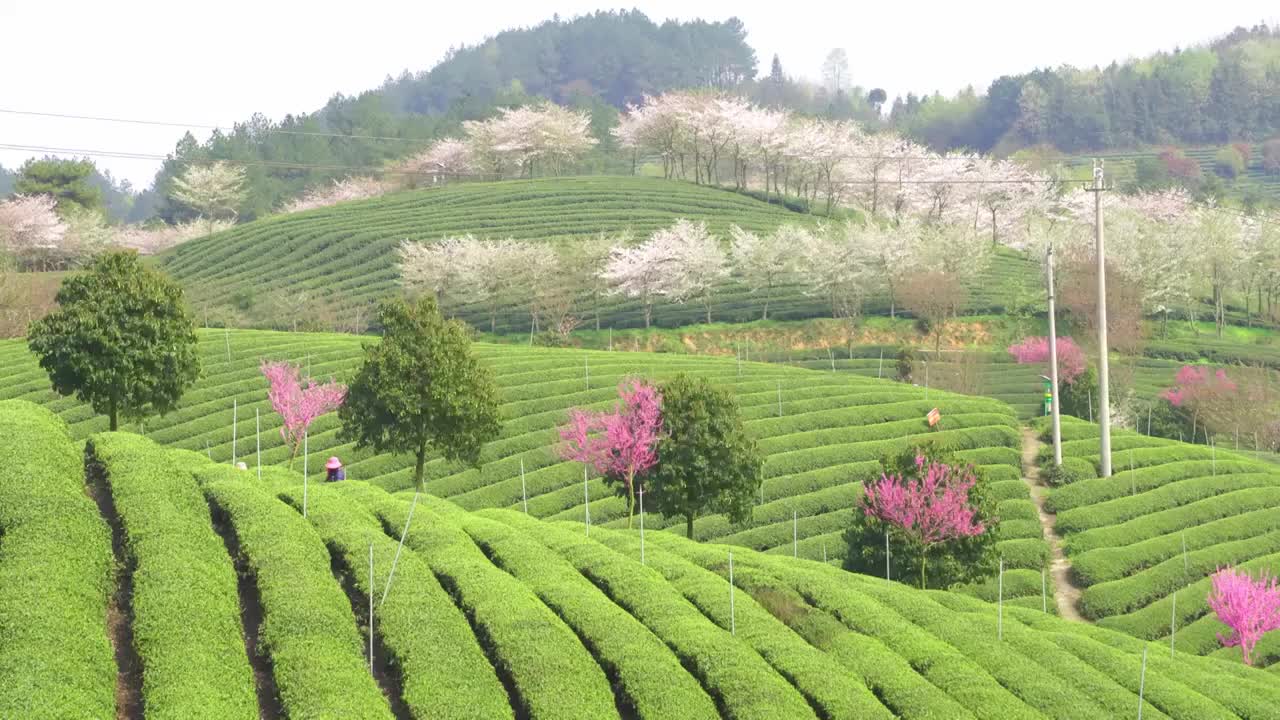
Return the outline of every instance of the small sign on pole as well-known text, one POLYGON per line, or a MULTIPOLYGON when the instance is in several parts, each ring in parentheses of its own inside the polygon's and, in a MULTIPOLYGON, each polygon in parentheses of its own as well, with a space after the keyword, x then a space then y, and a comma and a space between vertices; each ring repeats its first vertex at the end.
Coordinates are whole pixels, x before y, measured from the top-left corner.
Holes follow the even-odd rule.
POLYGON ((929 427, 936 427, 940 421, 941 416, 938 408, 934 407, 927 413, 926 417, 929 427))

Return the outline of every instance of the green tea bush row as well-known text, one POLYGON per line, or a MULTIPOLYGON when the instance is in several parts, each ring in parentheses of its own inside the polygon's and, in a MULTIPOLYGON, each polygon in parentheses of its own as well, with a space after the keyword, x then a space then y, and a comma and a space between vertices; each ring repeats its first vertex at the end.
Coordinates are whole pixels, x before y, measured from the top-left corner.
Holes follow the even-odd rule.
MULTIPOLYGON (((510 677, 524 710, 534 717, 561 717, 600 718, 616 714, 613 695, 602 669, 572 630, 525 585, 493 565, 464 531, 431 509, 429 502, 418 508, 404 542, 412 549, 442 578, 488 643, 510 677)), ((366 505, 390 528, 404 528, 410 506, 371 486, 349 482, 337 484, 337 489, 348 498, 366 505)))
POLYGON ((247 568, 251 571, 262 603, 263 616, 259 634, 259 651, 269 657, 282 708, 291 717, 391 718, 387 702, 369 673, 362 652, 363 645, 348 599, 331 576, 329 555, 318 535, 301 515, 269 494, 242 472, 224 466, 219 468, 224 478, 204 485, 204 493, 232 527, 247 568))
MULTIPOLYGON (((404 551, 396 562, 397 542, 386 537, 380 521, 371 513, 331 487, 313 484, 308 488, 307 517, 357 597, 352 601, 367 630, 368 617, 365 600, 372 591, 378 600, 373 627, 401 675, 403 701, 414 717, 453 718, 514 718, 508 696, 494 668, 485 655, 466 617, 455 605, 426 563, 411 550, 404 551), (381 594, 394 561, 396 565, 395 584, 382 603, 381 594), (374 586, 370 588, 368 570, 371 543, 374 557, 374 586)), ((280 497, 301 513, 303 505, 303 487, 295 486, 280 491, 280 497)))
MULTIPOLYGON (((1059 513, 1057 517, 1058 526, 1063 533, 1077 533, 1096 528, 1111 526, 1164 510, 1185 506, 1197 501, 1249 488, 1280 487, 1280 473, 1266 474, 1246 474, 1242 473, 1181 480, 1126 497, 1121 497, 1059 513)), ((1125 478, 1113 475, 1112 482, 1123 483, 1125 478)))
POLYGON ((642 624, 611 601, 566 561, 547 551, 546 547, 506 525, 482 516, 459 513, 447 516, 450 521, 458 520, 464 529, 496 564, 532 590, 576 632, 599 659, 610 668, 610 675, 620 687, 631 707, 642 717, 717 718, 718 714, 714 702, 695 679, 681 666, 680 661, 667 645, 642 624))
POLYGON ((530 535, 568 561, 617 603, 663 639, 725 708, 729 708, 734 716, 764 718, 791 718, 814 717, 814 712, 801 694, 764 661, 758 653, 712 622, 690 603, 657 572, 584 536, 569 524, 543 524, 513 513, 489 515, 530 535))
POLYGON ((142 663, 142 699, 147 718, 188 718, 212 713, 227 718, 257 718, 259 710, 243 638, 235 572, 222 540, 212 529, 209 506, 190 473, 173 462, 161 448, 145 438, 119 433, 103 433, 90 438, 86 451, 92 476, 99 477, 104 490, 109 491, 124 533, 127 562, 133 569, 132 616, 133 642, 142 663))
POLYGON ((1066 538, 1067 549, 1073 554, 1103 547, 1124 546, 1224 518, 1232 517, 1264 508, 1274 508, 1280 504, 1280 487, 1256 487, 1226 493, 1181 506, 1135 518, 1120 524, 1094 529, 1066 538))
POLYGON ((22 401, 0 401, 0 522, 0 679, 0 718, 112 717, 115 713, 116 666, 107 634, 108 597, 112 589, 113 562, 110 533, 93 502, 86 496, 81 452, 69 437, 65 424, 47 409, 22 401))

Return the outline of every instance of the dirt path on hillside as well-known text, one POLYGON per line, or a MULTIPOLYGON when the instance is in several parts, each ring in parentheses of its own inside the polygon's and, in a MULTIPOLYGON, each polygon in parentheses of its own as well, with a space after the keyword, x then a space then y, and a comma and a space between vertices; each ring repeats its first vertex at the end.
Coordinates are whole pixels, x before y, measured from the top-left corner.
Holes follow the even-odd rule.
POLYGON ((1024 470, 1023 480, 1028 486, 1031 497, 1037 509, 1044 537, 1051 550, 1050 572, 1055 582, 1055 598, 1060 618, 1082 622, 1086 621, 1078 609, 1082 590, 1074 584, 1071 572, 1071 566, 1062 549, 1062 540, 1056 531, 1056 514, 1047 512, 1045 508, 1045 498, 1049 489, 1040 480, 1040 469, 1036 462, 1037 454, 1042 444, 1035 432, 1029 428, 1022 428, 1022 462, 1024 470))

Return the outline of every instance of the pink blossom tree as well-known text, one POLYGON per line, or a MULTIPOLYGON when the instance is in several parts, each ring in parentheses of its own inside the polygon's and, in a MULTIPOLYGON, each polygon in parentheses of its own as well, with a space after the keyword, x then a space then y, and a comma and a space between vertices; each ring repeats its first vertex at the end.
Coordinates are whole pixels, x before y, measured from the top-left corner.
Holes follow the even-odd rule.
POLYGON ((1217 637, 1224 647, 1241 646, 1245 664, 1252 665, 1251 652, 1263 634, 1280 628, 1280 590, 1275 576, 1269 576, 1265 570, 1256 580, 1247 572, 1228 567, 1219 569, 1211 578, 1212 589, 1206 601, 1220 620, 1233 631, 1225 638, 1220 632, 1217 637))
POLYGON ((340 407, 345 399, 347 389, 345 385, 331 381, 320 385, 309 377, 304 388, 300 381, 298 368, 287 362, 264 362, 259 367, 269 383, 268 396, 274 410, 282 417, 281 435, 290 450, 289 464, 291 468, 308 428, 317 417, 340 407))
POLYGON ((628 526, 631 522, 635 501, 635 485, 637 480, 655 466, 657 459, 657 445, 662 430, 661 395, 655 386, 639 380, 621 383, 618 390, 620 399, 613 412, 595 412, 579 409, 571 410, 568 424, 560 429, 559 434, 564 443, 559 450, 561 458, 590 465, 610 482, 621 483, 627 500, 628 526))
POLYGON ((882 473, 880 479, 864 486, 863 513, 896 527, 921 549, 920 581, 922 590, 926 585, 927 553, 936 545, 961 538, 982 535, 987 527, 979 520, 977 508, 970 502, 969 491, 976 485, 977 479, 971 468, 959 468, 918 455, 915 460, 918 478, 909 478, 904 474, 882 473))
POLYGON ((1179 408, 1191 414, 1191 434, 1194 439, 1198 427, 1216 432, 1228 429, 1236 423, 1234 410, 1238 409, 1241 399, 1238 385, 1228 377, 1223 368, 1213 369, 1206 366, 1184 365, 1175 376, 1175 386, 1162 392, 1161 396, 1175 408, 1179 408))
MULTIPOLYGON (((1067 384, 1073 383, 1087 368, 1087 361, 1083 352, 1071 337, 1058 337, 1057 346, 1060 378, 1067 384)), ((1008 351, 1019 364, 1046 363, 1050 361, 1048 337, 1026 337, 1022 342, 1009 347, 1008 351)))

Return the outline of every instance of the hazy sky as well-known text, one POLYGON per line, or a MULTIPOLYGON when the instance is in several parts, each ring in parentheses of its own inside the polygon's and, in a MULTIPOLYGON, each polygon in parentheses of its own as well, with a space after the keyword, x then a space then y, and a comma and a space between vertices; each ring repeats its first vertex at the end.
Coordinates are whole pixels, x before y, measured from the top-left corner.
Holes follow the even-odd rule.
MULTIPOLYGON (((505 28, 532 25, 557 13, 563 18, 612 7, 597 0, 454 2, 392 2, 385 0, 333 3, 274 0, 225 0, 216 3, 77 0, 0 0, 0 44, 5 62, 0 75, 0 110, 23 110, 227 126, 258 111, 272 118, 318 109, 335 91, 350 94, 376 86, 389 74, 427 69, 439 61, 450 46, 476 43, 505 28)), ((719 0, 634 0, 631 4, 655 20, 741 17, 764 73, 774 52, 780 55, 787 74, 817 78, 824 55, 834 46, 847 49, 854 84, 885 88, 891 97, 908 91, 949 93, 970 84, 981 90, 1001 74, 1063 64, 1090 66, 1207 40, 1239 26, 1280 20, 1276 0, 1220 0, 1155 10, 1146 2, 1054 3, 1037 12, 1026 0, 958 2, 730 2, 719 0)), ((172 150, 183 129, 17 116, 0 112, 0 144, 163 155, 172 150)), ((142 188, 149 184, 159 163, 155 160, 96 157, 97 163, 142 188)), ((36 152, 0 149, 0 164, 11 169, 36 152)))

